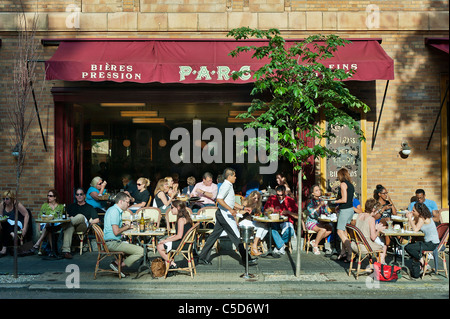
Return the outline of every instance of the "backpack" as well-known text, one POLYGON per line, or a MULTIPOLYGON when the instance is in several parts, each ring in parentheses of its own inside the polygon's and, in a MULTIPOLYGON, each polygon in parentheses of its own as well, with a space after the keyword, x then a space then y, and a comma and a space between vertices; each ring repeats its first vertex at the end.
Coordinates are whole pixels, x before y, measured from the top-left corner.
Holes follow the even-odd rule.
POLYGON ((161 258, 157 258, 153 260, 152 259, 151 265, 152 277, 155 278, 159 278, 164 276, 165 274, 166 268, 165 261, 161 258))

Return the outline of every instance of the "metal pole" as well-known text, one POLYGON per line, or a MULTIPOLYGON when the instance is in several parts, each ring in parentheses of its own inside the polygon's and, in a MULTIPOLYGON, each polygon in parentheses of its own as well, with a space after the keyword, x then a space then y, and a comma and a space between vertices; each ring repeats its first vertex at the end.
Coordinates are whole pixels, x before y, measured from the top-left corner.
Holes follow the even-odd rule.
POLYGON ((447 87, 446 91, 444 95, 444 97, 441 103, 441 105, 433 128, 427 145, 426 150, 428 150, 432 139, 432 137, 434 133, 439 118, 442 110, 442 108, 447 97, 448 92, 450 83, 447 87))
POLYGON ((380 111, 380 114, 378 118, 377 123, 375 134, 372 141, 371 150, 373 150, 375 143, 377 135, 379 125, 381 118, 382 113, 385 101, 387 91, 389 83, 389 80, 387 80, 387 81, 384 94, 382 103, 380 111))

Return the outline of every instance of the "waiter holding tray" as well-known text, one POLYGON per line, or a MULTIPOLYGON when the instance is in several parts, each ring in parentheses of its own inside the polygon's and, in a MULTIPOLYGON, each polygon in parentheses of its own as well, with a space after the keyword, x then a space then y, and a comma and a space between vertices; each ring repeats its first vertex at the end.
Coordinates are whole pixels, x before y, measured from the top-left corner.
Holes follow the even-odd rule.
MULTIPOLYGON (((211 265, 211 262, 209 261, 210 251, 216 241, 221 235, 224 230, 233 243, 238 249, 242 259, 242 263, 245 264, 247 252, 243 244, 240 240, 240 233, 235 219, 236 213, 235 208, 241 209, 251 213, 251 209, 236 203, 235 202, 235 194, 233 186, 236 180, 236 174, 234 169, 230 168, 226 168, 224 171, 223 176, 225 180, 219 190, 216 200, 219 208, 216 212, 216 221, 214 229, 208 238, 199 256, 199 264, 211 265)), ((257 265, 257 260, 248 255, 248 265, 250 266, 257 265)))

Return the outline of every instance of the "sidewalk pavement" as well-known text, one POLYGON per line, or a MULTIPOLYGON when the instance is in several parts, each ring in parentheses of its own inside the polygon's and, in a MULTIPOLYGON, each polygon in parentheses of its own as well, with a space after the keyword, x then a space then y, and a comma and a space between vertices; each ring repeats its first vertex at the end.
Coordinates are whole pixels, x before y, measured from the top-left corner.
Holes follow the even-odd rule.
MULTIPOLYGON (((115 274, 97 273, 97 280, 93 278, 97 256, 97 252, 85 252, 81 255, 74 253, 72 259, 49 260, 37 255, 18 258, 18 268, 19 278, 13 278, 13 256, 8 256, 0 259, 0 290, 11 288, 15 289, 67 291, 68 288, 77 288, 85 293, 124 293, 135 297, 140 294, 146 298, 184 298, 188 299, 225 297, 238 298, 264 298, 271 297, 294 298, 310 297, 326 290, 329 298, 358 298, 363 290, 369 293, 387 293, 394 294, 397 298, 426 296, 428 291, 435 290, 443 298, 448 299, 449 280, 442 274, 427 276, 423 279, 411 280, 406 274, 396 282, 377 283, 368 275, 361 275, 357 281, 353 275, 348 276, 349 264, 335 260, 335 256, 326 258, 323 253, 319 256, 301 251, 301 274, 295 277, 296 252, 287 253, 280 258, 267 257, 258 259, 258 265, 249 267, 249 273, 256 276, 251 279, 244 279, 240 276, 245 273, 245 265, 240 264, 239 255, 231 250, 222 250, 219 254, 212 252, 212 265, 196 265, 197 273, 193 279, 186 273, 178 273, 165 279, 163 278, 154 279, 148 274, 143 274, 135 280, 138 264, 129 269, 131 275, 121 279, 115 274)), ((109 261, 107 257, 100 265, 105 268, 109 268, 109 261)), ((149 252, 149 260, 159 257, 158 253, 149 252)), ((434 260, 430 264, 434 268, 434 260)), ((409 261, 405 258, 408 266, 409 261)))

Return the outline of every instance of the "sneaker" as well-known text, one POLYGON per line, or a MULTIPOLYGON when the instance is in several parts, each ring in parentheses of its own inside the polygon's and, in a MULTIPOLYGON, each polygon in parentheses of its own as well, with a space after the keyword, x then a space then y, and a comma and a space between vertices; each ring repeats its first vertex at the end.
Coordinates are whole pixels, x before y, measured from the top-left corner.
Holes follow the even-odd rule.
POLYGON ((278 250, 278 253, 282 255, 286 254, 285 253, 285 246, 284 246, 278 250))
MULTIPOLYGON (((119 271, 117 265, 113 262, 110 263, 110 268, 116 272, 118 273, 119 271)), ((124 278, 127 276, 122 272, 121 271, 120 275, 123 279, 124 278)))

